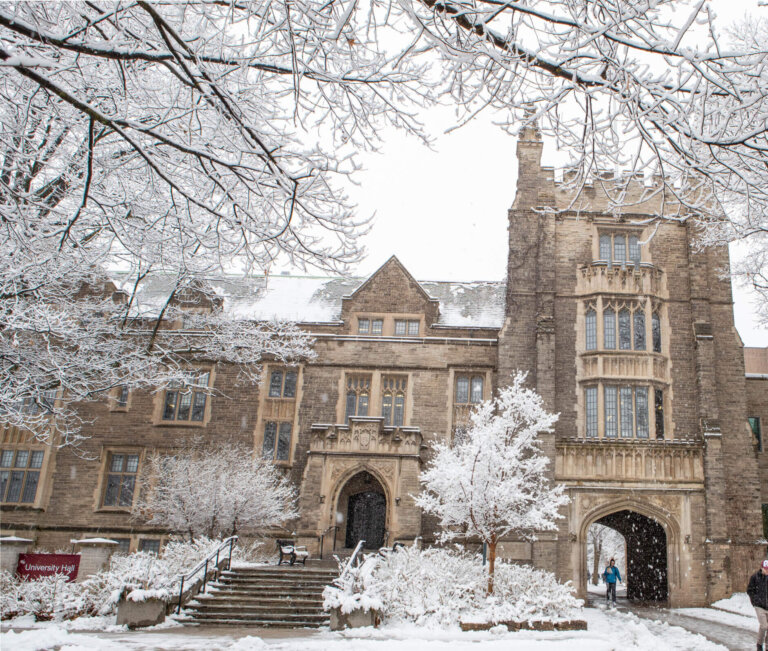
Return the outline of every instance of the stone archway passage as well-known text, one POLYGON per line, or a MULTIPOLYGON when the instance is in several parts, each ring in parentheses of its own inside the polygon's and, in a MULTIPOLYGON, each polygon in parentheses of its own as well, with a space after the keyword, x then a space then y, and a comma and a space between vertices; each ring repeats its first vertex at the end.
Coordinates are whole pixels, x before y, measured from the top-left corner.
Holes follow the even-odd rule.
POLYGON ((627 544, 627 575, 625 579, 627 586, 627 596, 629 600, 644 601, 668 601, 667 537, 663 526, 655 520, 630 510, 622 510, 600 518, 596 523, 615 529, 624 536, 627 544))
POLYGON ((342 517, 345 545, 348 549, 356 546, 359 540, 365 540, 364 549, 377 549, 385 545, 386 529, 387 502, 384 490, 376 478, 368 472, 361 472, 352 477, 345 485, 340 493, 338 503, 338 510, 342 517))

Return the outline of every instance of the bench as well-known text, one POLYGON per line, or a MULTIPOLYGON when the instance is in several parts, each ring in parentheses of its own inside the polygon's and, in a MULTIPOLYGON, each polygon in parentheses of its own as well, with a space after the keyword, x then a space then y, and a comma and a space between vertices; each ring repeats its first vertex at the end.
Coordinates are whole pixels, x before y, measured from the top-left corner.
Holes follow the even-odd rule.
POLYGON ((288 562, 292 566, 298 561, 305 565, 306 565, 306 561, 309 556, 309 553, 304 546, 298 546, 295 544, 295 540, 287 539, 279 539, 276 541, 279 554, 279 558, 278 565, 288 562))

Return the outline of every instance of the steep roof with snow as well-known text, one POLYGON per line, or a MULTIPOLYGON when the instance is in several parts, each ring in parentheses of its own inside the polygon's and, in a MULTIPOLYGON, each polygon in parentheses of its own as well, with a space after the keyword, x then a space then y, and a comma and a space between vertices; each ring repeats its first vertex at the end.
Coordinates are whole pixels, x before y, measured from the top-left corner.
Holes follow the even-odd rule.
MULTIPOLYGON (((340 320, 343 297, 351 296, 368 278, 297 276, 276 275, 272 276, 227 276, 206 279, 207 288, 223 301, 222 309, 234 319, 251 320, 285 320, 303 323, 335 323, 340 320)), ((429 296, 439 301, 440 316, 437 325, 445 326, 501 328, 504 315, 504 282, 468 282, 420 281, 420 285, 429 296)), ((167 298, 169 290, 168 278, 156 277, 144 284, 135 300, 136 313, 147 316, 157 314, 167 298)), ((117 278, 116 285, 129 292, 131 283, 124 278, 117 278)))

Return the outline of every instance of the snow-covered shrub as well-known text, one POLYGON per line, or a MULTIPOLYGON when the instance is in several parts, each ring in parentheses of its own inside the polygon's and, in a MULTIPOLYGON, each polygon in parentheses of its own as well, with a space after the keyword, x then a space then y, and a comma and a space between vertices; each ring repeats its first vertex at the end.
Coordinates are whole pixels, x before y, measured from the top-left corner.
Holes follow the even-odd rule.
POLYGON ((21 597, 19 590, 19 582, 12 574, 6 571, 0 571, 0 619, 4 620, 12 618, 22 613, 23 606, 20 601, 21 597))
POLYGON ((21 580, 4 571, 0 577, 0 608, 3 620, 17 616, 31 614, 40 622, 56 618, 70 617, 80 613, 83 601, 82 596, 84 591, 80 584, 69 583, 67 574, 57 574, 29 580, 21 580))
POLYGON ((461 621, 477 621, 490 622, 534 620, 555 620, 572 618, 583 603, 573 597, 569 584, 560 584, 552 573, 510 563, 498 563, 496 570, 496 587, 493 597, 486 597, 488 574, 479 557, 457 549, 432 548, 420 550, 414 546, 400 549, 383 558, 375 554, 367 557, 360 567, 351 569, 340 577, 334 586, 325 589, 325 609, 339 608, 345 613, 358 609, 376 609, 384 622, 410 621, 420 625, 455 626, 461 621))
POLYGON ((83 615, 107 615, 113 613, 121 596, 137 601, 153 598, 169 600, 177 596, 179 587, 178 576, 189 571, 213 551, 223 541, 203 538, 192 541, 172 541, 166 545, 161 556, 146 552, 137 552, 127 555, 112 555, 109 567, 78 583, 68 583, 66 575, 59 575, 23 582, 7 572, 0 574, 0 614, 4 620, 22 614, 34 614, 37 619, 69 619, 83 615))

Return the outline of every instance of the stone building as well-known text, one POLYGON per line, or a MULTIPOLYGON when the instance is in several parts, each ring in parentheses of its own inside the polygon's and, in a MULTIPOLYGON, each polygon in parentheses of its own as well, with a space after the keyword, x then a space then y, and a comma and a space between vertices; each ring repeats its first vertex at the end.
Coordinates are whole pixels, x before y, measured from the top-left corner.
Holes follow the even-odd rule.
MULTIPOLYGON (((170 533, 130 520, 129 512, 142 462, 149 450, 177 448, 193 437, 244 442, 276 461, 299 485, 300 519, 293 525, 297 537, 315 553, 364 540, 370 548, 399 541, 434 541, 435 523, 413 506, 421 472, 434 441, 449 440, 467 423, 470 410, 520 368, 560 418, 554 433, 543 438, 553 480, 565 483, 571 499, 557 532, 540 535, 534 543, 513 539, 500 543, 500 556, 552 570, 586 594, 586 531, 595 522, 617 528, 627 539, 631 598, 668 600, 674 606, 705 604, 743 589, 747 577, 765 552, 760 505, 768 503, 768 457, 761 438, 768 419, 768 352, 747 348, 746 355, 734 325, 731 287, 719 271, 728 262, 725 250, 695 250, 691 224, 663 224, 656 233, 635 223, 650 206, 641 200, 621 214, 609 209, 599 182, 586 188, 579 205, 572 205, 552 170, 540 167, 542 141, 531 129, 518 142, 519 173, 517 194, 509 215, 509 258, 506 282, 417 282, 394 256, 368 279, 272 277, 211 279, 218 298, 210 307, 257 320, 278 317, 297 321, 315 339, 316 360, 291 368, 267 362, 259 386, 242 385, 235 369, 214 363, 195 366, 216 394, 168 389, 154 393, 121 391, 81 409, 88 439, 79 451, 42 449, 7 428, 2 434, 2 533, 34 538, 39 548, 60 549, 73 537, 105 535, 128 549, 156 549, 170 533)), ((641 196, 644 181, 632 186, 641 196)))

